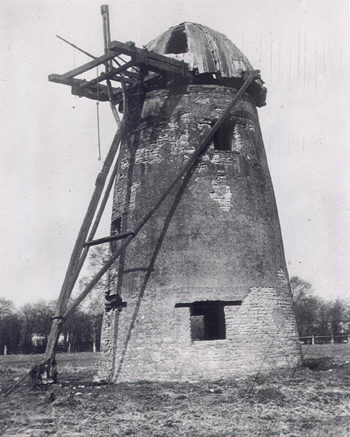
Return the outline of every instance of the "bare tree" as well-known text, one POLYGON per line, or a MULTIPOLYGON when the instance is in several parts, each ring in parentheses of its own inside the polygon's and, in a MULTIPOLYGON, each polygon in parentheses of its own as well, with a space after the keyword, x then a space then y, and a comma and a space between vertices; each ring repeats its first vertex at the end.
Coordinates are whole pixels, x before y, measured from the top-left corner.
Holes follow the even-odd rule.
POLYGON ((297 276, 292 276, 290 280, 290 283, 293 296, 293 301, 296 302, 308 297, 313 294, 313 290, 312 285, 308 282, 302 279, 297 276))
POLYGON ((350 310, 348 313, 346 303, 338 298, 334 302, 324 300, 313 295, 313 289, 311 284, 297 276, 293 276, 290 281, 293 296, 294 306, 299 334, 301 337, 314 335, 325 336, 338 336, 343 333, 344 327, 344 322, 350 318, 350 310))

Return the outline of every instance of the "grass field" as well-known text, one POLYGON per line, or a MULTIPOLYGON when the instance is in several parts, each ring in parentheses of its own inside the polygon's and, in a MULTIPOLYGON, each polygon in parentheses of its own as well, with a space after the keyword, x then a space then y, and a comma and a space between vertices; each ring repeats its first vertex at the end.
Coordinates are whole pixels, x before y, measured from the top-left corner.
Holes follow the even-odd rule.
POLYGON ((6 398, 3 394, 30 369, 41 357, 37 355, 27 356, 22 355, 0 356, 0 434, 6 436, 134 436, 316 436, 350 436, 350 344, 302 346, 305 360, 316 371, 305 367, 294 370, 279 370, 248 377, 195 384, 187 383, 139 383, 96 386, 91 382, 96 370, 98 354, 89 353, 71 354, 58 354, 59 372, 59 385, 52 385, 49 392, 31 391, 26 380, 6 398))

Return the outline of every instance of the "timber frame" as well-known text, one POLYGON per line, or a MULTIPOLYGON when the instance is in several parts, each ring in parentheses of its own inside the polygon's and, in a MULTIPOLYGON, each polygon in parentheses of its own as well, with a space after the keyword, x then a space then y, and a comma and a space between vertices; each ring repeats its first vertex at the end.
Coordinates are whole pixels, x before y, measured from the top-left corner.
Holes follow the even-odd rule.
MULTIPOLYGON (((243 72, 243 78, 213 78, 210 73, 200 74, 190 70, 187 63, 169 57, 136 47, 134 42, 123 43, 118 41, 112 41, 105 44, 105 53, 98 58, 88 54, 93 60, 64 74, 52 74, 48 76, 49 81, 70 86, 73 95, 99 101, 110 101, 111 105, 123 104, 125 89, 139 84, 146 91, 156 88, 173 85, 177 83, 189 84, 207 82, 209 78, 213 84, 218 84, 239 89, 244 81, 244 74, 256 71, 243 72), (99 74, 99 76, 89 81, 76 77, 101 65, 105 65, 106 71, 99 74), (111 82, 116 83, 121 83, 122 87, 111 86, 111 82), (106 80, 106 84, 101 83, 106 80)), ((265 106, 266 91, 259 76, 250 85, 248 91, 253 97, 258 107, 265 106)))
POLYGON ((101 101, 108 101, 112 98, 112 102, 115 106, 123 101, 123 90, 119 87, 112 87, 112 96, 109 93, 109 86, 100 83, 108 79, 114 82, 124 82, 128 85, 140 82, 152 72, 169 79, 169 80, 184 77, 190 79, 191 74, 186 63, 136 47, 133 42, 124 43, 116 41, 110 42, 105 54, 93 60, 62 75, 56 74, 49 75, 49 81, 66 85, 71 86, 73 95, 101 101), (102 73, 95 79, 88 81, 76 78, 78 76, 100 65, 106 65, 108 71, 102 73), (124 60, 121 56, 127 56, 129 60, 124 60))

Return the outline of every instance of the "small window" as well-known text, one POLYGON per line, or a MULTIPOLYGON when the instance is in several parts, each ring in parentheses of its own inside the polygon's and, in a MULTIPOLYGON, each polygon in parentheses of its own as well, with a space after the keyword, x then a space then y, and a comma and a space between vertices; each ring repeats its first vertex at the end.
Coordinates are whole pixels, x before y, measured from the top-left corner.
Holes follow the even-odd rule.
POLYGON ((112 235, 119 234, 121 231, 121 217, 118 218, 114 220, 113 221, 111 225, 111 233, 112 235))
POLYGON ((241 301, 199 301, 191 303, 179 303, 175 305, 176 308, 183 307, 190 307, 190 314, 191 336, 192 341, 211 340, 215 340, 226 339, 226 331, 224 307, 226 306, 241 305, 241 301))
POLYGON ((180 25, 174 29, 168 41, 165 53, 168 54, 179 54, 188 52, 187 37, 184 25, 180 25))
POLYGON ((226 338, 225 329, 225 318, 223 305, 218 301, 201 301, 195 302, 191 305, 191 332, 192 340, 211 340, 224 339, 226 338))
MULTIPOLYGON (((118 218, 112 221, 111 228, 111 236, 113 236, 121 233, 121 217, 118 218)), ((110 249, 113 254, 116 250, 117 246, 117 242, 115 241, 111 241, 110 244, 110 249)))
POLYGON ((232 150, 233 137, 234 129, 234 123, 230 122, 232 123, 225 123, 222 125, 220 127, 215 133, 213 137, 214 147, 215 150, 225 151, 232 150))

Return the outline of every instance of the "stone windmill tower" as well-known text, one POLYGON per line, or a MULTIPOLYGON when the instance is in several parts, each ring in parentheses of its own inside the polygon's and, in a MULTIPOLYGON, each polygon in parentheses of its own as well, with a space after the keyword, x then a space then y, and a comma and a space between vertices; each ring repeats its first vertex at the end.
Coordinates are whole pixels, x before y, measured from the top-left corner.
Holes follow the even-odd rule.
MULTIPOLYGON (((118 253, 118 260, 109 271, 110 279, 102 337, 102 354, 98 376, 114 381, 159 380, 197 380, 203 378, 217 378, 296 364, 301 357, 276 204, 262 139, 256 107, 264 106, 266 91, 259 76, 242 53, 223 35, 207 27, 192 23, 183 23, 171 28, 146 46, 146 56, 161 55, 161 59, 181 61, 187 74, 147 71, 143 82, 130 85, 120 108, 124 112, 125 130, 121 139, 120 161, 115 184, 111 236, 126 235, 136 227, 138 234, 125 249, 111 242, 112 255, 118 253), (153 211, 154 205, 163 195, 163 202, 153 211), (143 217, 148 217, 141 229, 138 224, 143 217)), ((110 49, 117 49, 121 43, 112 43, 110 49)))
POLYGON ((219 378, 297 364, 301 356, 275 199, 265 154, 256 108, 265 105, 266 90, 258 72, 253 70, 248 60, 224 35, 198 24, 186 23, 173 27, 142 49, 110 39, 108 5, 102 5, 105 50, 102 56, 96 57, 70 43, 93 60, 64 74, 51 74, 48 80, 70 86, 73 94, 102 102, 109 102, 118 125, 118 129, 95 184, 94 191, 75 243, 57 304, 44 359, 31 370, 35 386, 40 381, 54 380, 56 375, 55 352, 62 325, 105 274, 109 278, 101 342, 102 350, 98 376, 111 382, 145 380, 193 380, 219 378), (110 243, 110 258, 75 300, 69 305, 70 297, 90 247, 106 242, 110 243), (114 195, 111 231, 108 237, 93 239, 113 186, 114 195), (101 64, 106 70, 90 80, 77 78, 101 64))

